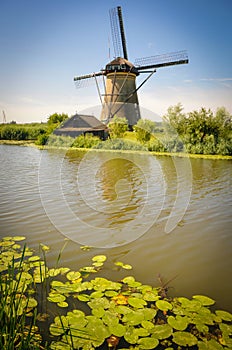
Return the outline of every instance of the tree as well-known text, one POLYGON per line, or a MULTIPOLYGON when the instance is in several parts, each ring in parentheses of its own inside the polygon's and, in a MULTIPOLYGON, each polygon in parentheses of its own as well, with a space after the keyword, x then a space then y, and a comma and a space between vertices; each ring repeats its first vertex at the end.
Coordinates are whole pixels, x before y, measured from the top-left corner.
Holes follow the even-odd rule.
POLYGON ((48 122, 47 122, 50 127, 54 130, 56 128, 63 122, 68 119, 68 115, 63 113, 61 114, 55 113, 51 115, 48 118, 48 122))
POLYGON ((128 121, 126 118, 122 118, 115 116, 113 118, 108 125, 109 129, 110 137, 113 138, 123 138, 124 135, 127 130, 128 132, 128 121))
POLYGON ((152 121, 147 119, 140 119, 137 123, 133 128, 136 133, 136 138, 139 142, 144 143, 150 141, 151 136, 155 131, 156 126, 155 122, 152 121))

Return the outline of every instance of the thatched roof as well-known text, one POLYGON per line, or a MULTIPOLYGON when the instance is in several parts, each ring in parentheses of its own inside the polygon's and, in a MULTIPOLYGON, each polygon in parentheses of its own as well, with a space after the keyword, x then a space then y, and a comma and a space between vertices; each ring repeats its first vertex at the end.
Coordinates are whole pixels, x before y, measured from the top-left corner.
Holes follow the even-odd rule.
POLYGON ((54 131, 55 134, 60 135, 68 135, 74 137, 75 137, 82 134, 87 132, 96 134, 98 132, 102 132, 107 130, 107 126, 100 121, 95 117, 91 115, 89 115, 75 114, 75 115, 65 121, 59 128, 54 131))

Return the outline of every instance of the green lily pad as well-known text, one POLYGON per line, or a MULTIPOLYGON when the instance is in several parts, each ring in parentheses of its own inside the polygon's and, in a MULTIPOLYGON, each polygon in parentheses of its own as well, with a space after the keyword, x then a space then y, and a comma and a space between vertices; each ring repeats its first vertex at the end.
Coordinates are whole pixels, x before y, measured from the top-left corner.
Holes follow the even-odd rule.
POLYGON ((184 332, 178 331, 173 333, 173 342, 181 346, 193 346, 197 344, 198 342, 197 338, 192 334, 187 332, 184 332))
POLYGON ((106 261, 107 257, 104 255, 97 255, 93 257, 92 260, 94 262, 101 262, 101 263, 106 261))
POLYGON ((172 316, 169 316, 168 319, 168 324, 173 328, 177 330, 182 331, 186 329, 189 323, 188 318, 177 315, 176 317, 172 316))
POLYGON ((24 236, 14 236, 11 238, 15 241, 21 241, 26 239, 26 237, 24 236))
POLYGON ((123 268, 123 269, 127 269, 128 270, 132 269, 132 266, 129 264, 125 264, 122 262, 119 261, 114 263, 116 266, 119 266, 123 268))
POLYGON ((109 330, 112 335, 119 337, 123 337, 125 335, 126 331, 126 327, 123 325, 118 323, 118 324, 111 326, 109 326, 109 330))
POLYGON ((101 298, 104 294, 100 291, 96 291, 92 293, 91 293, 90 297, 93 298, 101 298))
POLYGON ((81 277, 81 273, 78 271, 71 271, 66 274, 67 279, 71 281, 76 280, 77 280, 81 277))
POLYGON ((206 324, 202 323, 197 323, 196 326, 197 330, 201 333, 205 333, 206 334, 209 330, 209 328, 206 324))
POLYGON ((58 302, 57 305, 60 307, 64 308, 69 306, 67 302, 63 301, 62 302, 58 302))
POLYGON ((223 346, 219 344, 216 340, 212 339, 211 340, 202 342, 199 341, 198 344, 198 349, 201 350, 223 350, 224 348, 223 346))
POLYGON ((172 309, 172 304, 167 301, 163 300, 158 300, 157 302, 156 300, 156 305, 159 310, 163 311, 167 311, 172 309))
POLYGON ((155 327, 154 326, 153 322, 145 320, 141 322, 142 327, 150 331, 151 330, 155 327))
POLYGON ((216 310, 215 312, 217 316, 219 316, 222 320, 227 321, 232 321, 232 314, 226 311, 220 310, 216 310))
POLYGON ((142 285, 139 281, 138 283, 133 276, 128 276, 124 278, 123 277, 122 282, 126 284, 130 287, 138 287, 142 285))
POLYGON ((152 330, 152 337, 162 340, 162 339, 166 339, 170 337, 173 331, 172 327, 168 324, 164 324, 160 325, 155 325, 153 329, 152 330))
POLYGON ((144 320, 150 321, 153 320, 157 313, 157 310, 155 309, 149 308, 145 308, 138 311, 143 314, 144 318, 144 320))
POLYGON ((159 344, 159 340, 155 338, 142 338, 138 340, 139 348, 144 349, 152 349, 156 348, 159 344))
POLYGON ((92 309, 92 314, 97 317, 99 318, 103 318, 102 317, 105 313, 105 312, 104 308, 100 307, 98 308, 96 308, 92 309))
POLYGON ((48 301, 58 303, 65 301, 66 297, 64 295, 56 293, 50 293, 48 297, 47 298, 48 301))
POLYGON ((122 319, 122 322, 132 326, 133 324, 133 326, 141 324, 141 323, 144 319, 144 317, 143 313, 140 312, 140 310, 136 311, 131 311, 131 312, 124 315, 122 319))
POLYGON ((103 297, 99 298, 92 299, 92 300, 88 302, 88 306, 92 309, 102 307, 104 309, 108 309, 110 307, 110 303, 107 298, 103 297))
POLYGON ((77 299, 84 302, 88 302, 90 300, 90 296, 87 294, 79 294, 78 296, 77 294, 77 299))
POLYGON ((128 304, 134 307, 135 308, 142 308, 147 304, 145 300, 135 297, 129 297, 128 300, 128 304))
POLYGON ((139 338, 137 334, 134 331, 135 329, 131 327, 129 327, 124 335, 124 339, 130 344, 136 344, 139 338))
POLYGON ((180 297, 176 299, 181 302, 183 308, 188 309, 186 310, 193 312, 191 311, 196 311, 200 310, 200 309, 202 306, 201 302, 195 299, 196 300, 190 300, 184 297, 180 297))
POLYGON ((212 299, 206 296, 202 295, 194 295, 193 298, 194 299, 198 300, 203 306, 209 306, 215 304, 215 300, 212 299))

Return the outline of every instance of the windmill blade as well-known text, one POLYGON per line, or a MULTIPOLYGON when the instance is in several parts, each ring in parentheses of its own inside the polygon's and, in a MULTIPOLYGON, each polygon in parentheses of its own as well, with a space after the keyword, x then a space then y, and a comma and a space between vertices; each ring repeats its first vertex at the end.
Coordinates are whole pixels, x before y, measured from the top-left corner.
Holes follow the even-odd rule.
POLYGON ((189 62, 188 58, 187 51, 183 50, 185 51, 180 51, 166 54, 162 55, 158 55, 149 57, 136 59, 135 62, 136 69, 139 71, 141 70, 153 68, 157 68, 174 65, 181 64, 186 64, 189 62))
POLYGON ((111 28, 115 57, 123 57, 126 59, 128 59, 126 44, 126 42, 124 28, 122 16, 122 11, 120 6, 117 7, 110 10, 110 18, 111 28))
POLYGON ((82 88, 90 85, 96 81, 96 77, 102 76, 104 73, 104 71, 100 71, 102 72, 93 73, 85 75, 74 77, 74 81, 77 88, 82 88))

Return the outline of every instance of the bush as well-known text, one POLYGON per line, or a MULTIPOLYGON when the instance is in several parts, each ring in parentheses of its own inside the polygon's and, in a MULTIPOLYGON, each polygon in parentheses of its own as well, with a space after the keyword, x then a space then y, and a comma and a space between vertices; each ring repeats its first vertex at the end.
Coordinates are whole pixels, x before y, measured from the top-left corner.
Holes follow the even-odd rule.
POLYGON ((109 139, 105 141, 98 144, 95 148, 99 149, 118 150, 124 150, 147 151, 147 148, 146 148, 140 144, 132 141, 120 139, 113 138, 115 139, 109 139))
POLYGON ((94 147, 100 143, 101 142, 100 138, 91 134, 87 133, 88 134, 78 136, 74 141, 72 145, 72 147, 81 148, 90 148, 94 147))

